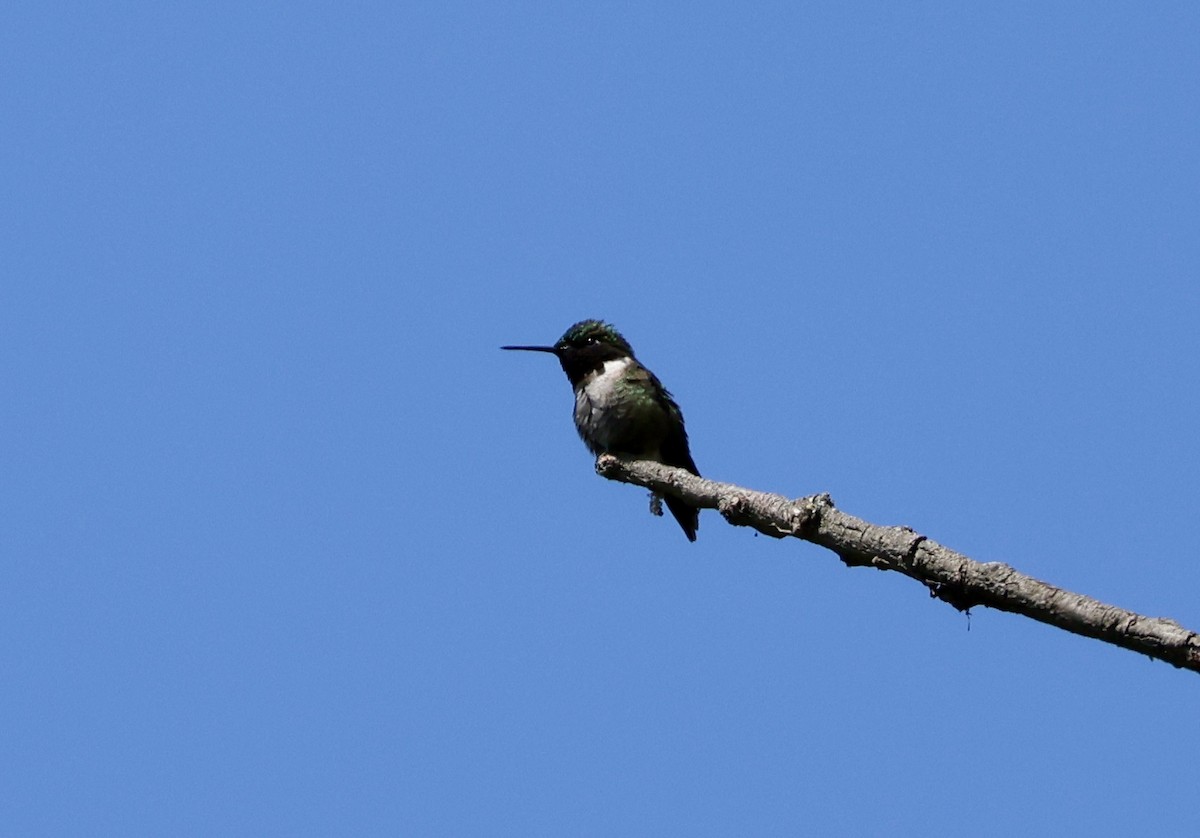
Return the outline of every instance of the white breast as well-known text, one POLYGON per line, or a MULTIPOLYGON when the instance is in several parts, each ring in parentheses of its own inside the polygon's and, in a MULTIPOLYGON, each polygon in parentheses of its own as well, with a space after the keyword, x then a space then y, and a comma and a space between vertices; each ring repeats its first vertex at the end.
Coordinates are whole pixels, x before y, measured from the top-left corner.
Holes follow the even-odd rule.
POLYGON ((632 361, 628 358, 605 361, 602 371, 596 374, 584 384, 583 390, 592 402, 602 407, 611 403, 615 398, 616 386, 632 361))
POLYGON ((617 385, 631 361, 627 358, 606 361, 601 371, 596 373, 577 391, 574 418, 580 433, 585 439, 591 438, 602 447, 608 447, 610 434, 616 415, 611 411, 618 399, 617 385))

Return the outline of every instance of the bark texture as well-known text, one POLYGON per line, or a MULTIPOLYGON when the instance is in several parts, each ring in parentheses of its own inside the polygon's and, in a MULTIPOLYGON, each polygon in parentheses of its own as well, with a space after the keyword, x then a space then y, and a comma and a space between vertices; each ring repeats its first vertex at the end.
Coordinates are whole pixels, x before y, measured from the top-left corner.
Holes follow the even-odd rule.
POLYGON ((847 566, 863 566, 899 572, 924 584, 932 596, 964 612, 978 605, 1015 613, 1076 633, 1141 653, 1191 671, 1200 672, 1200 635, 1169 619, 1145 616, 1045 583, 998 562, 977 562, 905 527, 875 525, 837 510, 827 493, 796 500, 701 478, 685 471, 648 461, 630 461, 603 454, 596 462, 597 473, 607 478, 644 487, 683 499, 696 507, 717 509, 731 525, 750 527, 773 538, 796 537, 833 550, 847 566))

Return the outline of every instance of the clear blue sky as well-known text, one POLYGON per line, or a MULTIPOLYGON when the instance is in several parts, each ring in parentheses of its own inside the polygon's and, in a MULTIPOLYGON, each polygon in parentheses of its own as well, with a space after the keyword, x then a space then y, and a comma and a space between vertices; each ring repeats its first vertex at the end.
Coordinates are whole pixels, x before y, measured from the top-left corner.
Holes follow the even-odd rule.
POLYGON ((844 567, 825 550, 755 536, 705 512, 697 544, 649 513, 643 491, 599 479, 570 422, 570 388, 552 358, 499 352, 499 344, 551 342, 582 317, 614 321, 681 402, 704 475, 795 496, 827 491, 843 509, 881 524, 905 524, 981 560, 1001 561, 1072 590, 1200 628, 1200 569, 1196 541, 1200 347, 1200 7, 1195 2, 960 4, 12 3, 0 14, 0 829, 7 835, 842 835, 1197 834, 1198 676, 1019 618, 980 609, 968 620, 900 576, 844 567))

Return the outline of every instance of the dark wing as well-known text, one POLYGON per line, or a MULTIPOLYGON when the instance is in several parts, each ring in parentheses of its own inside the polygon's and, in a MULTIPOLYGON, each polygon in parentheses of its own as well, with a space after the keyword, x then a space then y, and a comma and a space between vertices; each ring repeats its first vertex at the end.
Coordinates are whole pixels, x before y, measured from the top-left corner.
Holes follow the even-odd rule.
MULTIPOLYGON (((667 424, 667 430, 660 448, 660 454, 664 464, 682 468, 698 476, 699 472, 690 453, 689 444, 682 413, 670 393, 660 386, 655 392, 661 393, 659 400, 660 405, 667 414, 670 420, 667 424)), ((698 527, 699 510, 670 495, 665 495, 664 500, 669 510, 680 525, 689 541, 695 541, 698 527)))
POLYGON ((659 402, 669 419, 660 452, 664 464, 683 468, 699 476, 698 470, 690 453, 689 443, 681 410, 669 392, 659 386, 657 392, 661 394, 659 402))

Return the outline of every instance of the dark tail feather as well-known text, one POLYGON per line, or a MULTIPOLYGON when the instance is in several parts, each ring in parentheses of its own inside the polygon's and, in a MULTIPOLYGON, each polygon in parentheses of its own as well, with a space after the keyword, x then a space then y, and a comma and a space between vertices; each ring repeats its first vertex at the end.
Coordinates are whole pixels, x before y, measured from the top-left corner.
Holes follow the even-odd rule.
POLYGON ((683 530, 688 540, 692 542, 696 541, 696 534, 698 527, 699 509, 695 508, 672 496, 668 495, 664 498, 668 508, 683 530))

